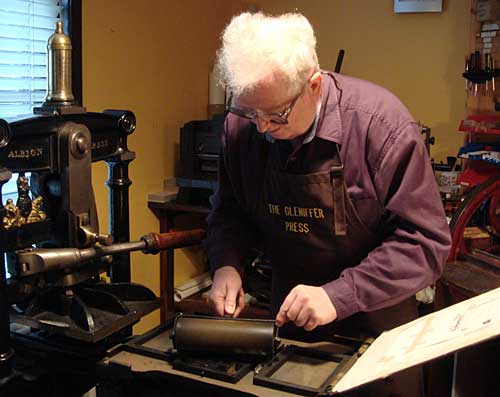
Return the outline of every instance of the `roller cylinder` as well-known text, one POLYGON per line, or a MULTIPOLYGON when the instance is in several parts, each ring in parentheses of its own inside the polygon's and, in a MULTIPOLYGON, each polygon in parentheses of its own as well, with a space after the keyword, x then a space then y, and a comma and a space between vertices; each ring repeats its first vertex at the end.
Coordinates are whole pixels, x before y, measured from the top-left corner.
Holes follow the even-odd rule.
POLYGON ((237 354, 248 355, 273 356, 278 343, 276 326, 273 320, 240 319, 183 315, 179 315, 175 321, 172 337, 174 347, 179 353, 202 354, 218 354, 233 355, 237 354))

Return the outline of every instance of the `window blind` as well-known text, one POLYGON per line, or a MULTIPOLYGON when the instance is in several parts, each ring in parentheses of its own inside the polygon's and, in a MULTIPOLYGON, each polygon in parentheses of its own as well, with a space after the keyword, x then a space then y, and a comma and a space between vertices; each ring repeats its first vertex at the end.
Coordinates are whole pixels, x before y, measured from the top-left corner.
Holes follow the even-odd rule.
MULTIPOLYGON (((41 105, 45 99, 47 88, 46 54, 47 40, 54 31, 56 22, 60 14, 60 0, 0 0, 0 118, 8 119, 14 117, 32 114, 33 107, 41 105)), ((17 195, 16 180, 17 174, 2 189, 4 198, 17 195)))
POLYGON ((60 16, 61 0, 0 0, 0 118, 8 118, 31 114, 33 107, 41 105, 45 98, 47 89, 46 54, 47 40, 54 31, 56 22, 60 16))

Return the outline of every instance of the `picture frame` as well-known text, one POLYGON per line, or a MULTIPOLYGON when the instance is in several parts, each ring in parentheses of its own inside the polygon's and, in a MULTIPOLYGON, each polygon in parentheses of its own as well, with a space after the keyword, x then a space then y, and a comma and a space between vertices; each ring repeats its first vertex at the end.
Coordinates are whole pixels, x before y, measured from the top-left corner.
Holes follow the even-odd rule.
POLYGON ((394 13, 410 13, 433 12, 442 12, 442 0, 394 0, 394 13))

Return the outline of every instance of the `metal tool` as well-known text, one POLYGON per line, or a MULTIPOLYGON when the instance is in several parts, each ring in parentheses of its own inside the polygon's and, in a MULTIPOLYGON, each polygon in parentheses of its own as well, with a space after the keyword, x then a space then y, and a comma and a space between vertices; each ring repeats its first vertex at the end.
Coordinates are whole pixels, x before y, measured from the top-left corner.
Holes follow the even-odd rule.
MULTIPOLYGON (((478 73, 482 72, 481 71, 481 55, 479 51, 476 51, 475 54, 474 58, 475 60, 475 66, 474 70, 478 73)), ((474 87, 474 95, 477 96, 478 90, 478 84, 479 83, 475 82, 474 87)))
POLYGON ((488 53, 485 54, 484 67, 485 71, 487 75, 487 77, 485 81, 485 93, 488 93, 488 83, 490 76, 489 76, 491 73, 490 65, 491 67, 490 54, 488 53))
POLYGON ((494 94, 495 92, 495 82, 496 74, 495 63, 493 57, 490 56, 491 67, 492 73, 492 90, 494 94))
MULTIPOLYGON (((465 63, 465 73, 468 73, 469 71, 469 60, 466 56, 465 63)), ((466 77, 465 82, 465 91, 468 92, 470 88, 470 83, 468 79, 466 77)))

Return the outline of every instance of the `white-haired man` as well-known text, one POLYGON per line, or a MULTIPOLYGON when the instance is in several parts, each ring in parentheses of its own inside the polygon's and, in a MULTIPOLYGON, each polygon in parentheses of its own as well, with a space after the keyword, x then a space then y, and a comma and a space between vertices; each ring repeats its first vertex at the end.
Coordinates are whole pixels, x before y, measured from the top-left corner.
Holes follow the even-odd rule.
MULTIPOLYGON (((272 308, 278 325, 292 332, 301 329, 318 333, 324 330, 354 334, 377 333, 413 319, 417 316, 414 293, 434 283, 441 273, 449 248, 450 236, 429 160, 418 129, 410 114, 397 98, 384 89, 368 82, 320 70, 315 50, 316 42, 313 30, 306 18, 299 14, 288 14, 277 17, 245 13, 234 18, 224 31, 218 61, 223 80, 230 94, 219 174, 219 183, 209 220, 207 248, 214 275, 209 300, 216 314, 237 316, 243 307, 242 266, 250 247, 262 245, 272 264, 272 308)), ((409 382, 412 393, 403 395, 418 395, 419 386, 409 382)))

